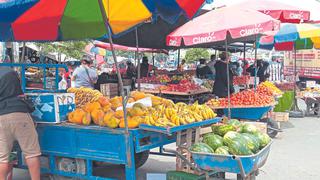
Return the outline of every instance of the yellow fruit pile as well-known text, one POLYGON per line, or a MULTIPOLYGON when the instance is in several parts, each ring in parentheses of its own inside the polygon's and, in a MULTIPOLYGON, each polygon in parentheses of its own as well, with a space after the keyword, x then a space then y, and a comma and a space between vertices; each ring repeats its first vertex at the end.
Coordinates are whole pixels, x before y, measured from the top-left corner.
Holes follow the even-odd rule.
POLYGON ((157 105, 153 107, 148 108, 148 115, 144 117, 144 119, 142 123, 155 126, 166 127, 171 127, 176 126, 183 125, 195 122, 201 122, 201 121, 214 118, 216 115, 213 111, 212 109, 205 105, 200 105, 196 103, 192 105, 188 105, 184 103, 176 103, 178 104, 171 103, 173 104, 169 103, 168 102, 169 106, 161 105, 157 105))
POLYGON ((262 83, 258 85, 260 86, 264 86, 270 89, 271 91, 272 89, 273 94, 278 95, 280 95, 284 93, 271 82, 269 81, 264 81, 266 82, 262 82, 262 83))
POLYGON ((103 96, 103 94, 97 90, 94 90, 90 88, 80 87, 82 88, 70 88, 66 91, 69 93, 74 93, 75 95, 75 99, 76 107, 82 107, 86 104, 90 102, 93 102, 98 101, 99 98, 103 96))
POLYGON ((220 106, 220 102, 219 99, 213 99, 209 100, 206 104, 209 106, 214 107, 219 107, 220 106))
MULTIPOLYGON (((151 95, 152 94, 146 94, 139 92, 132 92, 129 102, 134 102, 146 97, 151 97, 152 103, 152 107, 146 107, 141 103, 135 103, 131 108, 127 108, 127 112, 128 128, 137 128, 141 123, 155 126, 168 127, 183 125, 195 122, 198 122, 216 117, 216 114, 206 105, 200 105, 196 103, 192 105, 188 105, 184 103, 174 103, 170 100, 151 95)), ((92 121, 95 125, 106 126, 110 128, 125 128, 124 114, 123 110, 116 110, 117 108, 122 106, 122 98, 117 96, 111 99, 101 96, 97 100, 88 102, 81 107, 79 107, 68 115, 68 122, 83 125, 90 125, 92 121)), ((77 92, 76 97, 80 94, 77 92)), ((82 96, 77 98, 82 98, 82 96)))

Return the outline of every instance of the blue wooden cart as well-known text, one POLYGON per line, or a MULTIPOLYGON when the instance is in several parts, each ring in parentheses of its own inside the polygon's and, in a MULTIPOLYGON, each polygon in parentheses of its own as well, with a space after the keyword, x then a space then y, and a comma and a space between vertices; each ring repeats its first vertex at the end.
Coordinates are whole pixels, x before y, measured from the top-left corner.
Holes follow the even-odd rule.
MULTIPOLYGON (((114 177, 105 178, 93 175, 93 169, 96 164, 102 163, 106 163, 125 166, 125 177, 127 180, 136 179, 136 168, 140 167, 147 161, 150 150, 154 148, 160 147, 160 149, 165 145, 172 143, 176 141, 177 132, 184 131, 184 130, 208 125, 219 122, 221 118, 216 118, 210 120, 169 128, 142 125, 138 128, 127 131, 124 129, 111 129, 106 127, 92 126, 82 126, 68 123, 54 124, 37 124, 37 128, 42 155, 41 158, 41 170, 43 174, 49 174, 52 178, 61 179, 61 176, 68 177, 86 179, 111 179, 114 177)), ((26 79, 24 76, 25 69, 29 67, 52 68, 56 68, 56 78, 58 74, 58 68, 67 68, 63 65, 59 65, 9 64, 0 64, 1 66, 21 67, 21 74, 22 84, 24 92, 50 92, 49 90, 31 90, 26 88, 26 79)), ((17 168, 27 168, 21 151, 17 147, 18 161, 17 168)), ((157 155, 173 155, 171 154, 166 154, 161 151, 157 155)), ((58 81, 56 81, 56 87, 58 87, 58 81)), ((47 75, 44 70, 44 77, 47 75)), ((44 84, 45 89, 46 85, 44 84)))

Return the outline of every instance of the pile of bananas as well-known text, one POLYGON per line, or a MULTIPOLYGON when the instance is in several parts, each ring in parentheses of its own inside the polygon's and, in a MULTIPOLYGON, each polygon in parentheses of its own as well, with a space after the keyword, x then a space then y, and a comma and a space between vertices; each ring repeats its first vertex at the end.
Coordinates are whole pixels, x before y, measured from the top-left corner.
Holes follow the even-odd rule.
POLYGON ((270 81, 266 81, 258 85, 260 86, 264 86, 268 88, 272 91, 274 95, 280 95, 284 93, 271 82, 270 81))
POLYGON ((148 110, 148 115, 144 117, 142 123, 149 125, 157 126, 162 127, 171 127, 188 124, 214 118, 216 115, 211 108, 210 108, 206 105, 200 105, 196 103, 192 105, 188 105, 184 103, 178 103, 171 107, 166 107, 162 105, 159 105, 155 107, 149 107, 148 110))
POLYGON ((74 93, 75 95, 75 99, 76 107, 82 108, 80 107, 82 107, 88 103, 90 102, 94 102, 99 100, 99 98, 103 96, 103 94, 97 90, 94 90, 90 88, 80 87, 82 88, 70 88, 66 91, 69 93, 74 93))

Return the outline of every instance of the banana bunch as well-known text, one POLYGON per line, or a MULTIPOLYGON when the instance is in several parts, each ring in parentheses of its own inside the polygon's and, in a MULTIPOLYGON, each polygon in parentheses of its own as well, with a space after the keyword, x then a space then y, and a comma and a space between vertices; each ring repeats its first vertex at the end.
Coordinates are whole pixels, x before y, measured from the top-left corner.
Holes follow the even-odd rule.
POLYGON ((81 108, 82 107, 86 104, 90 102, 94 102, 99 100, 99 98, 103 96, 103 94, 97 90, 94 90, 90 88, 80 87, 82 88, 70 88, 66 91, 69 93, 74 93, 75 95, 75 100, 76 106, 81 108))
POLYGON ((173 127, 177 125, 171 122, 167 118, 163 117, 155 119, 152 118, 152 116, 147 116, 145 117, 143 122, 148 125, 156 126, 161 127, 173 127))

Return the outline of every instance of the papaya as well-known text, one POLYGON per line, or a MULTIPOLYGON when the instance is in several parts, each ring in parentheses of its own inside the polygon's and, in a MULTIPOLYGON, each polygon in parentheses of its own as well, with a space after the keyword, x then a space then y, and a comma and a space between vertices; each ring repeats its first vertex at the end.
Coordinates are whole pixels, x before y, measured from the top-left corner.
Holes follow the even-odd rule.
POLYGON ((78 124, 82 124, 83 117, 85 116, 86 112, 84 110, 80 109, 76 109, 76 110, 68 115, 69 121, 72 123, 78 124))
POLYGON ((93 110, 101 109, 102 108, 99 102, 94 102, 90 103, 87 103, 84 107, 83 109, 87 112, 91 113, 93 110))
POLYGON ((83 117, 82 120, 82 124, 85 125, 90 125, 91 123, 91 117, 90 113, 86 113, 83 117))
MULTIPOLYGON (((139 126, 139 122, 136 120, 132 118, 128 118, 128 128, 133 129, 138 127, 139 126)), ((123 117, 120 121, 119 126, 121 128, 125 128, 125 122, 123 117)))
POLYGON ((138 91, 134 91, 132 92, 131 93, 131 97, 136 101, 142 99, 146 97, 145 94, 145 93, 138 91))
POLYGON ((105 113, 100 109, 96 109, 92 111, 91 114, 92 119, 94 123, 98 125, 103 125, 101 124, 103 121, 104 115, 105 113))
POLYGON ((111 105, 111 104, 108 99, 107 97, 101 96, 98 101, 100 104, 100 105, 104 107, 104 106, 111 105))
POLYGON ((103 118, 103 124, 101 125, 107 125, 109 121, 110 121, 113 116, 114 118, 115 113, 111 110, 111 111, 105 113, 104 117, 103 118))
POLYGON ((104 121, 105 125, 108 127, 113 129, 118 127, 120 122, 120 120, 114 116, 113 116, 106 121, 104 121))
POLYGON ((124 111, 123 110, 119 110, 115 112, 115 117, 119 119, 123 118, 124 116, 124 111))

